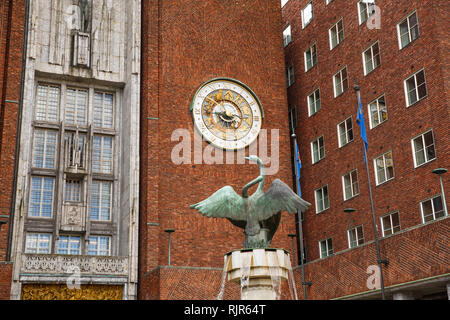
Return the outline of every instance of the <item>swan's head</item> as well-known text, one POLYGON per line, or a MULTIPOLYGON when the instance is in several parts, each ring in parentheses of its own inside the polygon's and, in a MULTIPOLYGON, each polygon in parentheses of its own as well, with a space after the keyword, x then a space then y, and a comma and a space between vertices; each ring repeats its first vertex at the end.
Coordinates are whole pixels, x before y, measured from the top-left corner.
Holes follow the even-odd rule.
POLYGON ((249 157, 245 157, 245 159, 251 161, 249 162, 254 162, 258 164, 258 165, 262 165, 262 162, 260 158, 255 155, 250 155, 249 157))

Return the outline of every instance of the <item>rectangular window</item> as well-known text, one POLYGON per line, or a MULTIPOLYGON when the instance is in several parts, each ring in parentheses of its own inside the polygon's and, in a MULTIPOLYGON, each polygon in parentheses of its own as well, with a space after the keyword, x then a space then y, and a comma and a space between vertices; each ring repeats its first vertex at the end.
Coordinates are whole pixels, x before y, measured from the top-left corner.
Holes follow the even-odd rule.
POLYGON ((92 160, 93 172, 95 173, 112 174, 113 170, 113 137, 109 136, 102 136, 96 135, 93 139, 93 151, 92 160))
POLYGON ((405 92, 406 96, 407 106, 408 107, 427 96, 427 91, 424 70, 421 70, 405 80, 405 92))
POLYGON ((58 132, 50 130, 36 129, 34 133, 33 144, 33 150, 32 165, 34 168, 49 169, 56 169, 56 150, 57 138, 58 132))
POLYGON ((383 237, 391 235, 399 231, 400 231, 400 227, 399 216, 398 212, 396 212, 385 216, 381 218, 381 224, 383 237))
POLYGON ((35 112, 35 120, 40 121, 54 122, 58 122, 58 115, 60 96, 60 89, 58 86, 39 84, 37 87, 36 105, 35 112))
POLYGON ((112 183, 103 181, 93 181, 91 186, 90 215, 90 219, 96 221, 111 221, 112 192, 112 183))
POLYGON ((352 118, 350 117, 338 125, 338 133, 339 147, 342 147, 353 141, 353 133, 352 118))
POLYGON ((364 73, 366 75, 373 71, 375 69, 381 64, 380 55, 379 45, 377 41, 369 48, 363 52, 364 73))
POLYGON ((321 137, 320 137, 311 143, 312 161, 313 164, 317 163, 325 157, 325 153, 324 140, 323 136, 321 137))
POLYGON ((370 129, 371 128, 372 129, 379 125, 387 120, 387 111, 386 107, 385 96, 383 95, 369 104, 368 108, 369 108, 370 129))
POLYGON ((66 255, 80 255, 81 253, 81 237, 77 236, 64 236, 60 235, 57 244, 57 254, 66 255))
POLYGON ((51 218, 53 210, 54 186, 55 179, 51 177, 44 177, 32 176, 31 179, 31 188, 30 201, 29 216, 37 218, 51 218))
POLYGON ((111 237, 105 236, 90 236, 89 238, 88 251, 88 255, 101 256, 110 256, 111 254, 111 237))
POLYGON ((294 68, 293 66, 289 66, 287 69, 287 87, 290 87, 295 81, 294 72, 294 68))
POLYGON ((445 216, 445 212, 444 212, 442 199, 441 195, 435 197, 421 202, 421 207, 423 223, 429 222, 445 216))
POLYGON ((354 248, 363 244, 364 242, 363 226, 359 226, 352 229, 348 230, 348 238, 349 248, 354 248))
POLYGON ((328 209, 329 207, 328 189, 328 185, 323 187, 315 191, 316 212, 316 213, 320 213, 328 209))
POLYGON ((292 40, 291 30, 291 26, 289 25, 284 29, 283 34, 283 39, 284 47, 286 47, 292 40))
POLYGON ((114 113, 114 98, 113 94, 106 93, 100 92, 95 92, 94 97, 94 127, 114 129, 114 119, 113 121, 114 113))
POLYGON ((51 234, 41 233, 29 233, 26 235, 25 248, 25 253, 30 254, 50 254, 51 252, 51 234))
POLYGON ((306 50, 304 54, 305 62, 305 71, 306 71, 310 70, 313 66, 317 64, 317 59, 316 44, 314 44, 306 50))
POLYGON ((379 185, 385 182, 394 178, 394 172, 392 156, 392 152, 388 152, 383 155, 375 159, 374 162, 375 169, 376 175, 376 181, 377 185, 379 185))
POLYGON ((418 20, 416 12, 415 11, 403 20, 397 25, 398 36, 399 40, 399 48, 401 49, 408 45, 419 37, 419 29, 418 20))
POLYGON ((68 88, 66 92, 65 120, 68 125, 81 126, 85 126, 87 122, 88 93, 86 89, 80 89, 68 88))
POLYGON ((304 28, 312 21, 313 17, 313 4, 311 0, 301 11, 302 17, 302 28, 304 28))
POLYGON ((333 76, 334 90, 334 96, 337 97, 339 96, 348 89, 348 79, 346 67, 342 69, 337 73, 333 76))
POLYGON ((341 19, 329 29, 330 46, 330 50, 334 49, 336 46, 344 40, 343 20, 341 19))
POLYGON ((435 150, 433 132, 429 131, 411 140, 412 145, 415 168, 422 165, 435 159, 436 158, 436 154, 435 150))
POLYGON ((308 104, 309 116, 311 116, 318 112, 321 108, 320 90, 318 89, 316 89, 313 93, 308 96, 308 104))
POLYGON ((319 241, 320 258, 322 259, 327 257, 333 255, 333 249, 332 238, 330 238, 325 240, 319 241))
POLYGON ((370 16, 375 12, 375 1, 373 0, 362 0, 358 2, 358 4, 359 24, 361 24, 367 21, 370 16))
POLYGON ((344 200, 347 200, 356 196, 359 194, 358 178, 357 174, 357 170, 353 170, 342 177, 343 188, 344 194, 344 200))
POLYGON ((296 129, 297 129, 298 125, 297 115, 297 111, 296 107, 289 106, 289 112, 290 130, 291 134, 294 134, 296 129))
POLYGON ((78 203, 81 202, 82 190, 82 181, 80 180, 66 180, 65 185, 65 199, 64 197, 65 202, 74 202, 78 203))

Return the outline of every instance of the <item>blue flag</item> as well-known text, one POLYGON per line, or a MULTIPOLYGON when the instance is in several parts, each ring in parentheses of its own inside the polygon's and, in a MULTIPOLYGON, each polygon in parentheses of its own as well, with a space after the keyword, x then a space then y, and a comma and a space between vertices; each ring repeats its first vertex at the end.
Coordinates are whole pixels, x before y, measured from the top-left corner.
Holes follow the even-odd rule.
POLYGON ((296 185, 298 193, 299 196, 301 197, 300 175, 300 169, 302 168, 302 164, 301 162, 297 140, 295 140, 295 156, 296 164, 295 168, 296 178, 296 185))
POLYGON ((367 151, 368 149, 368 144, 367 135, 364 117, 361 99, 359 95, 358 96, 358 109, 356 121, 357 123, 360 127, 361 137, 364 143, 365 149, 366 152, 364 154, 364 162, 366 162, 366 157, 365 155, 367 151))

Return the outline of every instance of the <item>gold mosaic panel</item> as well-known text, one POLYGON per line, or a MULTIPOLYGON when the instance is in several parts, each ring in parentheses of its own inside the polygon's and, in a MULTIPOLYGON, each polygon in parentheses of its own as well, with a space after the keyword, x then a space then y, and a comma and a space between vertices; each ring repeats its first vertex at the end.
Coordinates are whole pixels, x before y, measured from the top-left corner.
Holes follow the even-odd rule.
POLYGON ((67 285, 61 284, 23 284, 22 287, 21 299, 24 300, 122 300, 123 296, 123 286, 93 285, 81 285, 80 289, 69 289, 67 285))

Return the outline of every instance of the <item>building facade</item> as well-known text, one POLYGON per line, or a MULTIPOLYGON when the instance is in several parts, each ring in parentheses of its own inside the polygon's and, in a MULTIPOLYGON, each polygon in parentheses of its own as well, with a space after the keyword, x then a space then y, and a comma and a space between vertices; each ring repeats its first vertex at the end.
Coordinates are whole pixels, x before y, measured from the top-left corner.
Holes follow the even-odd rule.
MULTIPOLYGON (((431 173, 435 168, 449 168, 449 104, 446 86, 448 58, 448 29, 438 22, 450 9, 445 1, 326 1, 288 0, 282 8, 289 104, 296 116, 296 129, 302 162, 301 183, 304 199, 314 204, 304 216, 303 231, 306 250, 305 281, 313 283, 305 289, 309 299, 343 298, 380 298, 380 290, 375 290, 374 271, 378 266, 374 237, 368 180, 363 153, 363 144, 357 119, 358 100, 354 89, 355 83, 359 84, 369 146, 367 155, 381 258, 390 262, 382 266, 387 298, 428 298, 441 296, 446 298, 449 279, 448 217, 444 209, 440 184, 438 175, 431 173), (347 208, 356 209, 352 214, 343 211, 347 208)), ((449 175, 443 174, 444 187, 448 186, 449 175)))
MULTIPOLYGON (((269 0, 208 1, 98 0, 1 0, 0 45, 1 108, 0 119, 0 188, 0 295, 0 299, 215 299, 221 292, 224 299, 239 299, 240 287, 223 283, 224 254, 243 246, 243 232, 227 221, 206 218, 189 208, 228 184, 238 191, 257 176, 257 167, 245 161, 243 155, 258 154, 266 165, 268 185, 277 177, 295 188, 295 135, 300 149, 302 198, 312 204, 301 222, 284 212, 272 246, 293 251, 294 277, 299 299, 380 299, 378 267, 366 168, 356 115, 358 105, 354 88, 355 79, 360 87, 369 147, 367 156, 380 249, 384 283, 388 299, 447 299, 450 255, 448 244, 449 224, 438 176, 431 170, 449 167, 448 54, 448 29, 443 23, 450 7, 445 1, 395 1, 293 0, 283 1, 269 0), (220 129, 220 125, 237 129, 231 141, 220 129), (239 112, 237 118, 223 113, 222 104, 239 112), (205 102, 197 109, 194 98, 204 95, 205 102), (222 153, 217 144, 229 149, 222 153)), ((282 287, 282 298, 291 299, 287 285, 282 287)), ((447 188, 450 174, 443 174, 443 186, 447 188)))

